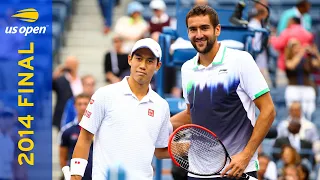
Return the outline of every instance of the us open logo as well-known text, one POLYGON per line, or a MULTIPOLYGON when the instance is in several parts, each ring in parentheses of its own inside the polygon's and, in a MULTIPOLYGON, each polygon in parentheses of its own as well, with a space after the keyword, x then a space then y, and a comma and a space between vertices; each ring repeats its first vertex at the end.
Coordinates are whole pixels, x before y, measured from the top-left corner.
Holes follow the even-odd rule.
MULTIPOLYGON (((44 26, 20 26, 22 27, 14 26, 7 26, 5 30, 5 33, 8 34, 18 34, 16 33, 23 34, 24 36, 28 36, 30 34, 45 34, 47 29, 48 25, 44 26)), ((33 8, 28 8, 26 9, 20 10, 16 12, 17 13, 11 16, 11 17, 19 19, 21 21, 32 23, 36 22, 38 20, 39 16, 39 14, 37 10, 33 8)))

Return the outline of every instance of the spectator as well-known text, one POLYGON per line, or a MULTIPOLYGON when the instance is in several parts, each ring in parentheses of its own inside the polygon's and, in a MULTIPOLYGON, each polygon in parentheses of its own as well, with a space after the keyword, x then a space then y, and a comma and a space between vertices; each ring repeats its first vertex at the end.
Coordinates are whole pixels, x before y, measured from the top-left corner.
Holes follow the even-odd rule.
POLYGON ((281 121, 277 128, 278 134, 278 138, 284 137, 288 137, 289 133, 288 129, 288 125, 289 125, 291 121, 296 121, 300 122, 301 126, 299 133, 299 135, 300 139, 305 140, 311 143, 312 143, 319 139, 319 137, 317 129, 315 125, 310 121, 305 118, 302 113, 301 104, 298 102, 293 102, 289 108, 289 117, 285 120, 281 121))
POLYGON ((285 71, 286 68, 285 63, 285 49, 290 39, 295 38, 303 45, 308 45, 312 44, 313 39, 313 35, 311 33, 304 29, 300 23, 300 19, 296 17, 290 19, 288 23, 288 27, 277 37, 273 36, 270 37, 270 43, 275 50, 279 52, 278 62, 278 66, 280 70, 285 71))
MULTIPOLYGON (((75 119, 77 112, 76 113, 76 108, 74 105, 74 97, 71 97, 67 102, 65 107, 64 110, 63 116, 61 122, 61 127, 71 122, 75 119)), ((95 83, 96 85, 95 78, 91 75, 86 75, 81 78, 81 79, 83 87, 83 93, 88 95, 91 97, 95 91, 95 83)))
MULTIPOLYGON (((67 165, 70 166, 69 161, 71 160, 73 152, 75 146, 80 133, 80 128, 79 124, 83 115, 85 114, 86 108, 90 101, 91 96, 84 94, 79 94, 79 95, 75 97, 74 105, 75 105, 77 111, 77 115, 75 119, 75 121, 73 121, 64 126, 61 130, 59 134, 60 154, 59 153, 60 162, 60 166, 61 168, 67 165)), ((82 180, 91 180, 92 162, 92 147, 91 145, 88 161, 88 165, 86 166, 86 170, 82 180)))
MULTIPOLYGON (((300 152, 302 157, 307 159, 310 158, 310 154, 307 154, 301 151, 302 150, 312 150, 312 145, 310 142, 300 139, 299 134, 298 136, 300 129, 301 125, 299 121, 293 120, 294 121, 290 121, 288 128, 289 133, 288 136, 288 137, 277 138, 274 144, 274 148, 277 149, 279 149, 283 147, 284 146, 289 145, 294 148, 296 152, 300 152)), ((273 155, 274 159, 277 160, 279 159, 279 154, 276 152, 274 152, 273 155)), ((283 160, 284 160, 285 166, 287 162, 287 157, 285 156, 283 160)), ((285 152, 283 155, 284 150, 287 150, 285 149, 284 149, 281 155, 282 156, 286 154, 285 152)))
POLYGON ((103 17, 104 21, 104 33, 107 34, 110 32, 112 24, 113 8, 118 2, 114 2, 114 0, 98 0, 99 5, 100 7, 101 13, 103 17))
POLYGON ((292 39, 288 45, 285 52, 286 66, 286 72, 289 83, 286 89, 285 93, 285 97, 287 106, 289 106, 294 101, 300 101, 302 105, 302 109, 307 118, 311 119, 313 113, 316 107, 315 105, 316 101, 316 96, 315 83, 311 79, 311 73, 315 71, 316 69, 320 67, 320 56, 317 50, 316 46, 304 46, 306 47, 301 46, 300 42, 296 40, 292 39))
MULTIPOLYGON (((261 53, 257 54, 256 58, 255 59, 258 66, 260 70, 269 84, 270 84, 270 79, 268 71, 268 63, 267 46, 265 40, 262 33, 255 33, 255 37, 253 39, 253 44, 252 42, 253 48, 254 50, 259 51, 261 50, 261 53)), ((261 23, 267 18, 268 14, 268 13, 265 7, 258 3, 255 3, 255 12, 248 25, 249 27, 255 29, 259 29, 263 28, 264 25, 261 23)), ((260 2, 265 4, 266 6, 268 1, 264 0, 266 1, 260 1, 260 2)))
POLYGON ((113 84, 114 83, 119 82, 126 76, 130 74, 130 67, 128 63, 128 54, 124 53, 122 45, 123 45, 123 40, 119 35, 115 35, 112 40, 113 42, 113 49, 105 55, 104 60, 104 69, 106 82, 113 84))
POLYGON ((291 164, 289 165, 284 167, 283 170, 283 176, 279 179, 282 180, 300 180, 299 177, 298 169, 297 169, 296 165, 291 164))
POLYGON ((297 2, 296 6, 283 12, 281 16, 279 17, 281 17, 277 27, 277 33, 278 35, 282 33, 288 26, 288 23, 290 19, 294 17, 298 17, 301 21, 302 26, 306 29, 306 30, 311 31, 312 21, 310 14, 308 14, 310 7, 310 2, 309 4, 308 0, 297 0, 297 2))
POLYGON ((309 172, 308 168, 304 165, 302 164, 300 164, 297 169, 298 169, 299 179, 300 180, 309 180, 309 172))
POLYGON ((258 180, 277 180, 277 169, 276 164, 272 161, 270 159, 267 155, 263 154, 259 154, 258 158, 259 162, 258 180))
POLYGON ((130 54, 129 53, 133 46, 136 41, 144 37, 148 31, 148 25, 146 21, 142 17, 141 13, 144 9, 143 5, 137 1, 133 1, 128 4, 128 6, 127 10, 128 16, 124 16, 119 18, 116 23, 115 28, 115 32, 120 35, 121 38, 123 38, 123 47, 124 53, 130 54))
POLYGON ((158 42, 158 40, 159 36, 162 31, 163 27, 167 26, 171 26, 175 29, 173 26, 174 22, 172 22, 172 20, 165 11, 166 10, 166 6, 163 0, 152 0, 149 5, 149 6, 153 11, 153 15, 150 20, 149 23, 151 38, 158 42))
POLYGON ((78 74, 78 65, 79 63, 75 56, 69 56, 66 60, 64 64, 56 69, 53 74, 53 82, 52 88, 56 93, 56 103, 54 111, 53 120, 53 126, 59 129, 60 129, 61 122, 63 111, 68 100, 70 98, 79 94, 83 91, 81 80, 78 74))

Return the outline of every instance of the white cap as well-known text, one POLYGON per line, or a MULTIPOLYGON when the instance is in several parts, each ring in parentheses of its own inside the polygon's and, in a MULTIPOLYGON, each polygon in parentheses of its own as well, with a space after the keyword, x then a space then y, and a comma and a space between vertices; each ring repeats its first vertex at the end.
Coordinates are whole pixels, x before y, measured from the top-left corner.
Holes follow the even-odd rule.
POLYGON ((152 9, 156 9, 163 10, 163 12, 166 8, 165 2, 162 0, 152 0, 149 5, 150 8, 152 9))
POLYGON ((145 39, 138 40, 134 45, 131 52, 131 56, 136 50, 143 48, 148 48, 154 55, 156 57, 161 61, 162 53, 162 51, 159 44, 154 40, 150 38, 143 38, 145 39))

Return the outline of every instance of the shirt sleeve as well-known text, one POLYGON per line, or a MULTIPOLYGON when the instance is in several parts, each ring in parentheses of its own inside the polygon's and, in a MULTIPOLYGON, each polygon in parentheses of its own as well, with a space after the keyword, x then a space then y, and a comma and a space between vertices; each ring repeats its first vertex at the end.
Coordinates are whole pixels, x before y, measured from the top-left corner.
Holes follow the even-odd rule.
POLYGON ((60 139, 60 143, 59 141, 60 146, 67 147, 69 146, 69 140, 67 131, 62 131, 61 134, 60 139))
POLYGON ((80 126, 88 131, 93 134, 95 134, 99 128, 101 124, 101 123, 105 116, 105 97, 101 89, 98 89, 93 95, 87 107, 80 123, 79 124, 80 126))
POLYGON ((270 91, 269 87, 268 87, 267 83, 259 69, 252 56, 247 52, 242 51, 240 52, 244 54, 239 54, 239 56, 237 56, 242 58, 240 59, 239 60, 241 69, 240 72, 240 84, 242 88, 247 94, 250 98, 251 100, 255 100, 257 98, 270 91))
POLYGON ((156 148, 164 148, 168 146, 168 143, 169 137, 172 132, 172 126, 170 120, 170 114, 169 105, 166 103, 165 109, 166 107, 164 118, 164 122, 163 120, 162 126, 155 145, 156 148))

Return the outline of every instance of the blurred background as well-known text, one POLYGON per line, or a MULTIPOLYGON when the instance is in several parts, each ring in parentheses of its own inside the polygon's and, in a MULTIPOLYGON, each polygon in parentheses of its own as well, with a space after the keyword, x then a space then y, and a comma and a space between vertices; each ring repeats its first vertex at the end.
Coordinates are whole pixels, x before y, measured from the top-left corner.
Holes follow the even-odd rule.
MULTIPOLYGON (((277 115, 271 131, 259 149, 259 158, 260 164, 259 179, 319 179, 320 151, 319 133, 320 127, 320 97, 319 93, 320 75, 320 0, 260 0, 259 3, 252 1, 224 0, 120 0, 52 0, 53 13, 52 40, 53 66, 53 171, 53 180, 61 179, 61 167, 68 162, 78 135, 74 134, 62 135, 70 131, 70 125, 74 120, 76 116, 81 116, 82 111, 73 105, 74 97, 83 92, 92 95, 97 88, 120 81, 129 71, 127 56, 134 42, 143 37, 150 37, 158 41, 162 47, 164 60, 162 68, 155 76, 152 86, 160 95, 166 98, 169 103, 172 115, 184 109, 185 105, 182 98, 180 68, 183 63, 195 55, 195 51, 188 39, 185 23, 185 16, 189 9, 196 4, 207 4, 217 10, 222 28, 222 35, 217 39, 232 48, 248 51, 253 55, 259 67, 270 87, 272 96, 276 107, 277 115), (61 143, 67 139, 73 141, 69 143, 61 143), (265 5, 270 8, 270 12, 264 7, 265 5)), ((159 161, 155 159, 153 164, 155 171, 155 179, 176 180, 186 180, 186 173, 172 164, 170 160, 159 161)))

